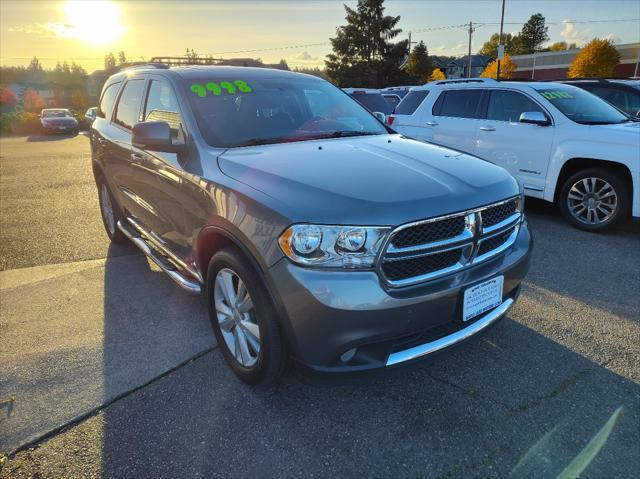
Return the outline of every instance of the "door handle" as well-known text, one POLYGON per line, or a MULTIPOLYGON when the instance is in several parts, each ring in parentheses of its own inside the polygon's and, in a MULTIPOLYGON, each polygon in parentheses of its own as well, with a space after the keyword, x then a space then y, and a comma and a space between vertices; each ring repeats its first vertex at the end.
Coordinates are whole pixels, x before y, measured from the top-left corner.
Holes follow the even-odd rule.
POLYGON ((479 128, 480 130, 489 132, 491 131, 495 131, 495 128, 491 126, 483 126, 479 128))
POLYGON ((139 164, 143 162, 144 158, 143 155, 136 153, 132 153, 131 156, 131 160, 135 163, 139 164))
POLYGON ((435 121, 427 121, 426 124, 428 126, 436 126, 439 124, 435 121))

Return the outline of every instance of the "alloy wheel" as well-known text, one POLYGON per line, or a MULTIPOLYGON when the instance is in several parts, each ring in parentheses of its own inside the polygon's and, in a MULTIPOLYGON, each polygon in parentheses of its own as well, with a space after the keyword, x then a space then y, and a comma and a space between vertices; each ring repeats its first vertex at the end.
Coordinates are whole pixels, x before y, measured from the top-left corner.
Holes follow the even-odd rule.
POLYGON ((567 198, 567 204, 569 211, 574 218, 580 222, 589 225, 598 225, 608 222, 615 214, 618 207, 618 197, 616 192, 612 185, 601 178, 593 177, 586 177, 573 184, 568 193, 567 198))
POLYGON ((214 290, 214 300, 216 313, 221 332, 227 347, 237 362, 244 367, 251 367, 257 362, 260 350, 260 330, 255 318, 255 311, 252 299, 244 283, 234 271, 224 267, 216 274, 214 290))

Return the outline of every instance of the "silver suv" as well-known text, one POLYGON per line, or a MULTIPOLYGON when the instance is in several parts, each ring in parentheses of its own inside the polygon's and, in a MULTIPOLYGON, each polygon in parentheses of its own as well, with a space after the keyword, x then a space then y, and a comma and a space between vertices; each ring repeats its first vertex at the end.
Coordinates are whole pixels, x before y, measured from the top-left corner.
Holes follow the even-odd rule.
POLYGON ((350 372, 405 364, 456 344, 496 322, 514 302, 529 265, 531 238, 523 211, 523 196, 515 179, 502 168, 459 152, 402 138, 338 88, 318 78, 284 71, 236 67, 167 67, 152 65, 116 74, 105 83, 91 136, 93 168, 106 232, 113 241, 131 240, 181 287, 194 293, 206 293, 213 327, 226 362, 241 379, 252 384, 266 384, 281 374, 289 357, 313 371, 350 372))

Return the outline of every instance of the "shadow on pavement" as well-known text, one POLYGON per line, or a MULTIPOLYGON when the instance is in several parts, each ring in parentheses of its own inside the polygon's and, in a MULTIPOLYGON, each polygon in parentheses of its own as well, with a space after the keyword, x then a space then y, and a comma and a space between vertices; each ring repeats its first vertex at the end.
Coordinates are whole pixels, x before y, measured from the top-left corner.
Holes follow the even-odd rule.
POLYGON ((75 134, 68 134, 37 134, 29 135, 26 140, 28 142, 39 142, 58 141, 67 139, 74 138, 79 135, 75 134))
POLYGON ((276 477, 309 476, 310 472, 329 477, 555 477, 571 463, 619 408, 623 409, 593 462, 587 461, 589 477, 627 477, 640 466, 637 449, 640 387, 508 318, 483 338, 452 354, 439 357, 420 369, 401 372, 385 380, 338 387, 320 387, 291 375, 281 384, 270 389, 253 389, 238 382, 227 368, 217 350, 110 407, 103 414, 102 477, 276 477))
MULTIPOLYGON (((497 327, 453 352, 435 357, 414 370, 399 370, 390 376, 363 378, 359 382, 328 385, 289 374, 279 385, 265 389, 247 387, 232 375, 217 349, 113 404, 102 412, 102 477, 282 477, 318 475, 328 477, 552 477, 564 472, 585 471, 587 477, 627 477, 640 468, 639 436, 640 386, 589 357, 556 341, 525 323, 558 321, 554 305, 525 299, 497 327)), ((162 298, 177 324, 162 334, 154 331, 155 319, 139 299, 141 284, 149 280, 147 271, 129 279, 125 288, 121 275, 107 271, 105 281, 105 378, 127 381, 112 372, 149 368, 149 349, 162 362, 162 350, 174 364, 179 360, 173 339, 164 335, 193 330, 193 314, 205 314, 204 309, 192 309, 198 299, 184 295, 167 280, 157 284, 157 298, 162 298), (129 350, 145 344, 144 353, 132 356, 129 350)), ((548 250, 543 240, 536 245, 541 264, 523 293, 526 298, 537 284, 553 289, 567 301, 601 305, 606 303, 607 293, 595 295, 584 293, 576 281, 565 287, 566 275, 557 282, 537 271, 548 270, 546 261, 557 262, 558 275, 577 259, 566 251, 548 250)), ((534 218, 534 227, 548 228, 580 243, 579 233, 552 221, 538 225, 534 218)), ((636 306, 630 301, 618 305, 617 312, 625 317, 636 306)), ((573 322, 565 326, 580 329, 580 312, 567 311, 573 322)))

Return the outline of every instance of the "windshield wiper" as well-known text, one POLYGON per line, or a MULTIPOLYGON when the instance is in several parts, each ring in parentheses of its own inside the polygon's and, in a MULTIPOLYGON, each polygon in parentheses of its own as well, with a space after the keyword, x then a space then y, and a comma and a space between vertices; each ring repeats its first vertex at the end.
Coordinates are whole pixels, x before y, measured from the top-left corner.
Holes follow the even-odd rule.
POLYGON ((279 137, 267 138, 261 138, 257 137, 259 138, 254 138, 246 140, 241 146, 253 146, 280 143, 284 141, 284 139, 279 137))
POLYGON ((356 136, 364 136, 377 135, 380 133, 349 130, 343 130, 341 131, 335 131, 327 135, 327 137, 332 137, 336 138, 356 136))

